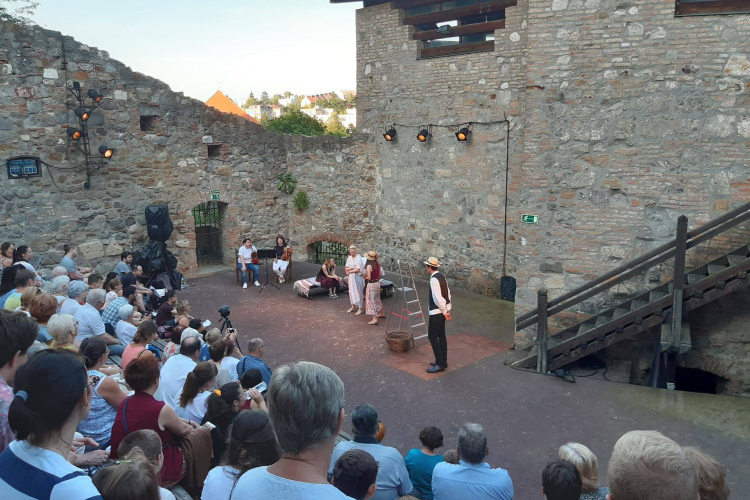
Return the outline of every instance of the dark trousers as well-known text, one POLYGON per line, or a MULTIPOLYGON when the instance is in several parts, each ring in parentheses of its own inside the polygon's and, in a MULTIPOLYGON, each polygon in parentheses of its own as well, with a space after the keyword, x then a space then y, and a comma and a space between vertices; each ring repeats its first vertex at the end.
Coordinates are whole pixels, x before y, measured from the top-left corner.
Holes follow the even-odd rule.
POLYGON ((428 337, 432 347, 435 357, 435 361, 438 366, 443 368, 447 367, 447 342, 445 330, 446 317, 442 314, 435 315, 430 315, 429 320, 428 337))

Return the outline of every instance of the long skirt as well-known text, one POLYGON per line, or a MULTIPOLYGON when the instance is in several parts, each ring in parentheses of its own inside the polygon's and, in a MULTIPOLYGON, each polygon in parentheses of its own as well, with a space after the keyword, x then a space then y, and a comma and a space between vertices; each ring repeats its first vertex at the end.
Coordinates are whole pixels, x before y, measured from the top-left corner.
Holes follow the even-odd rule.
POLYGON ((364 280, 362 276, 358 274, 353 273, 348 275, 348 279, 349 295, 351 305, 359 307, 362 307, 364 286, 364 280))
POLYGON ((318 279, 318 282, 322 288, 327 289, 335 288, 338 290, 340 283, 340 281, 333 278, 323 277, 322 277, 318 279))
POLYGON ((366 295, 367 299, 366 304, 366 314, 369 315, 375 316, 379 315, 382 308, 382 304, 380 296, 380 282, 366 283, 366 295))

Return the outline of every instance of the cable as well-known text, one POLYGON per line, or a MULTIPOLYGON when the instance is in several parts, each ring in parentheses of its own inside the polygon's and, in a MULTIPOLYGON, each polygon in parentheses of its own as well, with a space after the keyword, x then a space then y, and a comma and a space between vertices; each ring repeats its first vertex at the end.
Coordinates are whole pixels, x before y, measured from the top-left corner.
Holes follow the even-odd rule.
POLYGON ((508 208, 508 192, 509 170, 509 141, 510 123, 504 115, 506 126, 506 154, 505 191, 504 214, 504 232, 503 236, 504 240, 502 276, 504 277, 507 275, 506 270, 507 248, 508 208))
POLYGON ((502 120, 490 121, 486 122, 480 121, 465 121, 453 124, 440 124, 422 123, 418 125, 405 124, 393 123, 392 125, 395 127, 414 128, 419 129, 426 127, 431 128, 454 128, 458 127, 462 125, 489 125, 506 123, 510 124, 506 117, 502 120))

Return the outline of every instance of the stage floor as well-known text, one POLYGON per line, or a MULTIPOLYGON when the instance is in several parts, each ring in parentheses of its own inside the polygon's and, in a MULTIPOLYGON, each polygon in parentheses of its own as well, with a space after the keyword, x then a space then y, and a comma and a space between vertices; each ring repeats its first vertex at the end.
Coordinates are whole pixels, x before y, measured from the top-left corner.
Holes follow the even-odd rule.
MULTIPOLYGON (((697 446, 716 457, 726 467, 734 498, 743 498, 741 491, 750 491, 750 400, 647 388, 580 378, 573 384, 509 368, 502 363, 513 340, 513 304, 453 289, 454 321, 447 323, 450 370, 435 377, 423 372, 432 359, 430 345, 422 341, 415 353, 391 354, 383 338, 385 319, 377 326, 368 326, 366 317, 347 314, 348 295, 329 300, 325 291, 309 300, 296 295, 292 289, 293 281, 316 275, 318 266, 301 262, 293 262, 294 278, 277 289, 268 286, 260 295, 253 285, 245 291, 236 283, 234 271, 188 280, 189 286, 178 297, 191 301, 192 315, 218 323, 220 305, 229 304, 232 322, 240 333, 241 345, 256 336, 265 340, 265 361, 272 367, 291 361, 307 360, 325 364, 337 372, 346 385, 347 414, 359 403, 368 402, 375 406, 388 430, 384 443, 406 453, 411 448, 420 446, 418 435, 421 428, 432 424, 442 429, 446 446, 439 451, 455 447, 457 430, 465 422, 479 422, 488 433, 490 452, 487 461, 494 467, 508 468, 519 500, 540 498, 541 471, 548 460, 556 457, 556 449, 567 441, 578 441, 590 447, 599 458, 601 481, 606 485, 606 465, 616 440, 629 429, 657 430, 685 445, 697 446)), ((426 304, 427 282, 418 283, 421 301, 426 304)), ((385 314, 389 313, 393 298, 383 300, 385 314)), ((391 272, 385 278, 397 281, 391 272)))

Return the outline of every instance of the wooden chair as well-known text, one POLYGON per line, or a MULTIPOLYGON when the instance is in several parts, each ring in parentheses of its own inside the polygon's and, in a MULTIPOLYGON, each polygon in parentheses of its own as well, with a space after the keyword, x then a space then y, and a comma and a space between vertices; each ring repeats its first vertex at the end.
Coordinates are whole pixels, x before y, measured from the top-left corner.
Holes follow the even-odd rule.
MULTIPOLYGON (((239 256, 238 252, 236 249, 235 254, 234 266, 236 273, 236 282, 241 284, 241 271, 237 267, 239 256)), ((247 269, 248 275, 248 282, 251 283, 255 280, 255 276, 253 271, 251 269, 247 269)))

